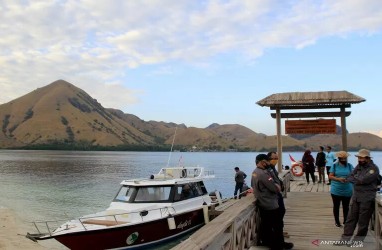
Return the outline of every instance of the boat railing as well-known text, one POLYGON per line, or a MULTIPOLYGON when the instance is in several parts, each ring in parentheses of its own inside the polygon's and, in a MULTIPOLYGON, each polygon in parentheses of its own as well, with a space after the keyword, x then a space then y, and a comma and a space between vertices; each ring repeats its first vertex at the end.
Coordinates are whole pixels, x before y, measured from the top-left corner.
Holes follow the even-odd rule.
POLYGON ((75 219, 70 221, 64 220, 36 221, 32 222, 32 223, 36 229, 38 234, 46 236, 47 235, 51 236, 55 233, 71 229, 81 224, 81 228, 76 228, 79 230, 87 230, 94 229, 94 225, 110 227, 111 226, 116 226, 124 224, 148 221, 158 218, 158 217, 163 218, 171 217, 176 214, 176 210, 172 207, 162 207, 148 210, 144 210, 125 213, 105 214, 86 216, 75 219))
POLYGON ((171 168, 162 168, 159 172, 158 174, 154 175, 154 179, 159 179, 184 178, 214 178, 214 171, 212 170, 206 170, 202 167, 173 167, 171 168))

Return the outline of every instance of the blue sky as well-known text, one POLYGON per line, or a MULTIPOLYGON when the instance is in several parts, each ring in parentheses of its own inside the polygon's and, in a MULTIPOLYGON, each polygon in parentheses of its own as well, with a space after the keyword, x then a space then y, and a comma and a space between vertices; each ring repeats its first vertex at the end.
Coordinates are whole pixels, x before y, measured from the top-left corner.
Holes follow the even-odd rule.
POLYGON ((186 1, 154 0, 138 1, 80 0, 30 1, 0 0, 0 84, 0 103, 5 103, 29 92, 59 79, 67 80, 87 92, 105 107, 117 108, 146 120, 183 123, 187 126, 204 128, 213 123, 226 124, 241 124, 259 133, 275 134, 275 122, 270 116, 269 108, 257 106, 256 101, 274 93, 292 92, 345 90, 365 98, 366 102, 353 105, 346 125, 350 132, 370 132, 382 136, 382 123, 379 115, 380 109, 382 69, 382 1, 378 0, 310 0, 292 1, 258 0, 236 1, 224 0, 186 1))

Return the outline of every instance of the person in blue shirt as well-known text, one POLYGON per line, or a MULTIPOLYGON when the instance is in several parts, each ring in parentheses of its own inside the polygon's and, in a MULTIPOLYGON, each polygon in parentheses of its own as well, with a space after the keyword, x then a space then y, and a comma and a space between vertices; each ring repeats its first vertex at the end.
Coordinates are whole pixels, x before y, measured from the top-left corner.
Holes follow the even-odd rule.
POLYGON ((346 181, 346 179, 352 172, 354 168, 353 165, 347 162, 347 159, 349 155, 346 151, 340 151, 335 154, 338 160, 330 169, 329 180, 332 180, 330 190, 333 202, 333 211, 335 222, 335 226, 341 227, 339 216, 339 210, 342 201, 343 217, 343 224, 345 224, 349 210, 349 206, 352 194, 353 194, 353 187, 352 183, 346 181))
POLYGON ((332 150, 331 146, 327 146, 326 148, 327 152, 325 153, 326 157, 325 158, 326 164, 325 164, 329 181, 327 184, 328 185, 332 184, 331 183, 331 179, 329 177, 330 174, 330 170, 336 160, 336 157, 334 153, 330 151, 332 150))

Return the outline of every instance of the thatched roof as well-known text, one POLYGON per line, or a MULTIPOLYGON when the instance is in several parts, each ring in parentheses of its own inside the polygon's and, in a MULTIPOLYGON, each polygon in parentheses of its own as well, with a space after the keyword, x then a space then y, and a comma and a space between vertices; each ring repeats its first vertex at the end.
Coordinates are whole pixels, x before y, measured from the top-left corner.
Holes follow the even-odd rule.
POLYGON ((297 92, 279 93, 273 94, 257 102, 258 105, 262 106, 266 106, 272 108, 288 108, 295 107, 296 109, 301 106, 301 107, 320 108, 328 108, 342 106, 351 106, 349 105, 367 101, 363 98, 358 96, 351 93, 347 91, 324 91, 320 92, 297 92))

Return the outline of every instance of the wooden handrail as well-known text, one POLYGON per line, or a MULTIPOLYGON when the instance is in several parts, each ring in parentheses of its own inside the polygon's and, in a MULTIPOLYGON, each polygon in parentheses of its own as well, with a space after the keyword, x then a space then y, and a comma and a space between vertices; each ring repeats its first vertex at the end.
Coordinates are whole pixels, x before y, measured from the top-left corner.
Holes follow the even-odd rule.
MULTIPOLYGON (((224 210, 224 212, 219 215, 210 222, 197 231, 186 240, 171 249, 174 250, 181 250, 185 249, 192 250, 198 250, 202 249, 209 250, 215 249, 238 250, 248 249, 252 246, 257 245, 258 241, 258 234, 260 217, 255 204, 255 198, 253 194, 248 194, 238 201, 238 202, 224 210)), ((283 196, 287 198, 287 193, 290 189, 290 182, 291 176, 290 171, 284 171, 280 173, 280 177, 284 182, 284 187, 283 196)))

